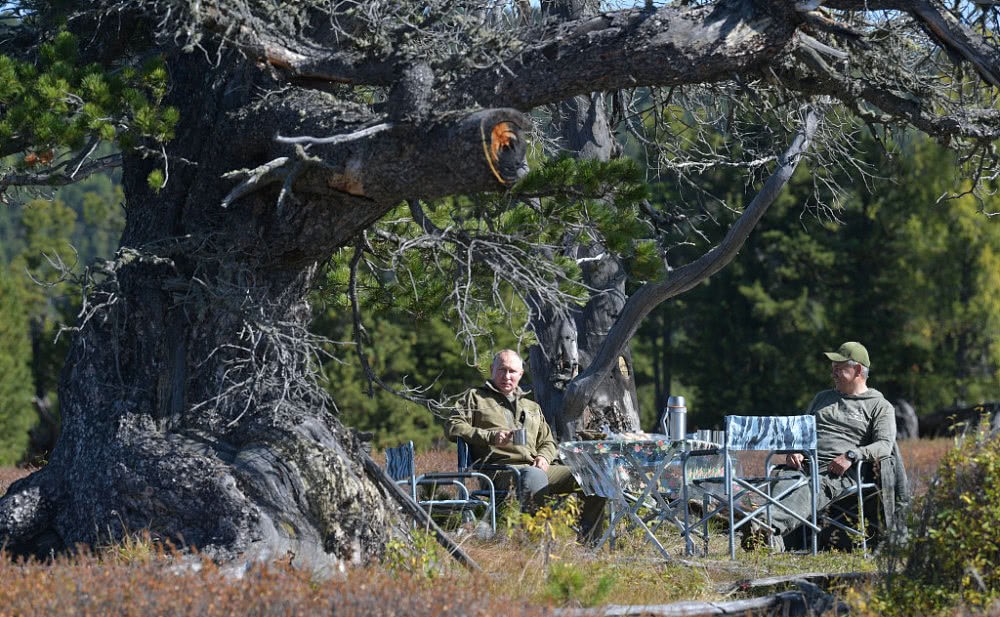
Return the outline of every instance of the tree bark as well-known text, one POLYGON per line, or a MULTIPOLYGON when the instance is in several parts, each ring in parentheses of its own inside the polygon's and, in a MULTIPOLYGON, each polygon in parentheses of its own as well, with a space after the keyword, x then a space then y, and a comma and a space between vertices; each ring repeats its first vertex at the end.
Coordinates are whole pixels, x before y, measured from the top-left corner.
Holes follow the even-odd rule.
POLYGON ((183 114, 171 146, 168 184, 157 194, 145 182, 154 162, 134 153, 125 155, 123 181, 127 196, 127 223, 116 259, 104 265, 90 292, 59 385, 63 429, 46 468, 12 485, 0 504, 0 534, 13 554, 43 556, 82 544, 99 545, 141 532, 220 560, 281 558, 292 555, 295 564, 321 571, 378 556, 400 522, 395 507, 365 469, 361 444, 333 413, 311 370, 316 344, 310 342, 308 292, 319 269, 335 248, 346 244, 407 195, 430 197, 453 193, 456 183, 477 191, 502 188, 516 180, 524 165, 526 117, 512 110, 482 110, 389 124, 383 131, 361 132, 372 120, 319 93, 291 90, 268 105, 254 99, 253 93, 272 86, 268 75, 236 62, 229 71, 207 71, 201 56, 184 54, 174 60, 171 100, 183 114), (292 137, 352 134, 348 147, 312 139, 307 151, 274 139, 276 132, 292 137), (242 167, 255 182, 249 192, 223 174, 242 167))
MULTIPOLYGON (((580 417, 563 414, 563 391, 571 379, 589 366, 624 304, 626 273, 621 260, 607 251, 598 243, 570 239, 564 253, 581 263, 584 284, 595 291, 583 308, 570 310, 568 314, 558 314, 549 307, 539 307, 533 312, 532 327, 540 344, 529 350, 536 399, 561 440, 575 439, 579 431, 608 429, 618 433, 641 430, 630 349, 626 347, 619 357, 619 365, 594 392, 580 417)), ((561 135, 567 149, 580 158, 607 161, 616 154, 617 147, 608 123, 603 95, 576 96, 560 106, 561 135)), ((562 15, 575 19, 582 17, 583 6, 556 1, 554 9, 562 15)))
POLYGON ((904 399, 897 399, 894 404, 895 417, 897 428, 897 440, 904 440, 915 439, 919 437, 919 422, 914 408, 911 403, 904 399))

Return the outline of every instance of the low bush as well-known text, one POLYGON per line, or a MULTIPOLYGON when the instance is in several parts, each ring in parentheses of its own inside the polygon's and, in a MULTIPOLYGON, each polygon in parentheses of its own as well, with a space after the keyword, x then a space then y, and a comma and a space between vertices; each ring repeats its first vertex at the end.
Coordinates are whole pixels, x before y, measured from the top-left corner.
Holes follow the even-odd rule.
POLYGON ((1000 600, 1000 465, 1000 435, 991 433, 985 423, 979 430, 959 441, 942 458, 937 474, 917 508, 918 515, 912 525, 909 544, 901 549, 896 570, 888 572, 874 594, 863 601, 865 612, 888 615, 950 615, 957 611, 986 612, 1000 600))
POLYGON ((484 578, 465 575, 429 580, 422 572, 390 571, 376 567, 347 570, 343 575, 327 580, 318 580, 285 564, 256 565, 242 572, 221 569, 209 561, 173 553, 155 552, 153 558, 130 562, 122 559, 120 553, 83 555, 46 562, 14 562, 9 555, 0 554, 0 616, 36 617, 55 615, 137 617, 229 617, 235 615, 321 617, 437 617, 456 614, 471 617, 528 617, 546 614, 545 608, 532 606, 523 600, 495 595, 486 588, 484 578))

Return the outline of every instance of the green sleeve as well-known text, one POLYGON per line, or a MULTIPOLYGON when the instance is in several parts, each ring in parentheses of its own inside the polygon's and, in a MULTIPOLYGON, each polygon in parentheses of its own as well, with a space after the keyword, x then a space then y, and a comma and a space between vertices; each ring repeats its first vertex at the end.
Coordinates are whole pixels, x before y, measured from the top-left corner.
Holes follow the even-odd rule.
POLYGON ((891 456, 896 435, 895 413, 891 404, 886 399, 880 399, 872 410, 872 416, 869 426, 869 443, 858 448, 858 453, 861 458, 870 461, 880 460, 891 456))
POLYGON ((537 442, 537 454, 544 457, 551 464, 558 455, 558 449, 550 427, 542 414, 542 421, 540 424, 537 442))

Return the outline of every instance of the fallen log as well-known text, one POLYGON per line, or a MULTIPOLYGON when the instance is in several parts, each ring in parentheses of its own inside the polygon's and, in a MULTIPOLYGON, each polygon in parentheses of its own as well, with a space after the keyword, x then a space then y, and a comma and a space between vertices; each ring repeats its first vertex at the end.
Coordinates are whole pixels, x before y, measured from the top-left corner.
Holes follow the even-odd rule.
POLYGON ((686 601, 661 605, 612 605, 596 608, 578 608, 556 609, 554 614, 560 617, 698 617, 739 615, 744 616, 782 615, 790 617, 805 616, 809 614, 810 608, 805 594, 799 591, 789 591, 758 598, 723 602, 686 601))
POLYGON ((560 617, 688 617, 739 616, 750 617, 780 615, 784 617, 803 617, 829 614, 844 615, 849 612, 848 607, 814 583, 803 578, 810 577, 816 580, 854 580, 868 577, 863 573, 834 574, 813 573, 804 575, 776 577, 745 582, 751 589, 766 585, 793 584, 799 589, 784 591, 761 597, 721 602, 688 601, 659 605, 612 605, 596 608, 555 609, 554 614, 560 617))
POLYGON ((781 586, 785 587, 805 581, 827 588, 832 585, 844 582, 870 581, 874 579, 876 573, 856 572, 834 573, 811 572, 754 579, 749 579, 736 581, 717 588, 718 592, 725 595, 738 592, 744 593, 769 589, 781 586))

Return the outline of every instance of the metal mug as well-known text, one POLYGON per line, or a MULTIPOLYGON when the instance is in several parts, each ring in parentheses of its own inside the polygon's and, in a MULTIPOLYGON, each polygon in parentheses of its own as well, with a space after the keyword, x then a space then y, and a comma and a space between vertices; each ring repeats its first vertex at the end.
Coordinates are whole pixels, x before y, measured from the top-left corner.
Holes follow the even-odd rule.
POLYGON ((513 431, 513 444, 518 446, 522 446, 526 445, 527 441, 527 436, 525 428, 518 428, 513 431))

